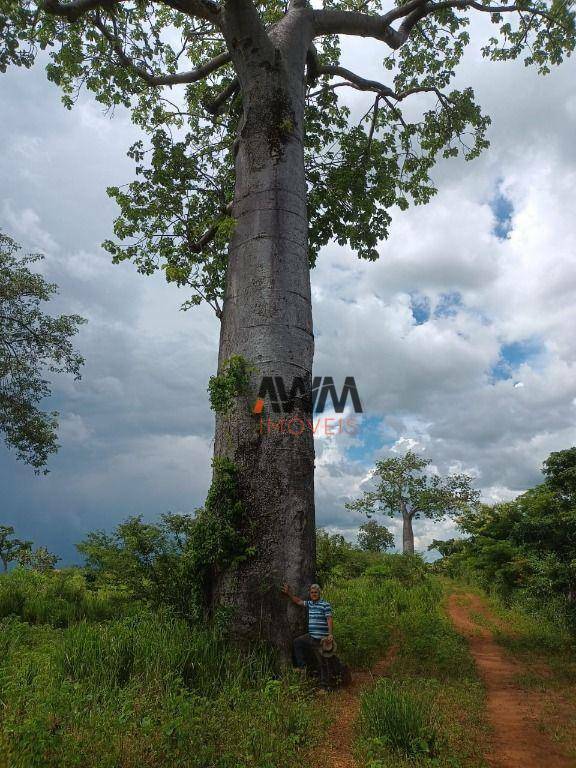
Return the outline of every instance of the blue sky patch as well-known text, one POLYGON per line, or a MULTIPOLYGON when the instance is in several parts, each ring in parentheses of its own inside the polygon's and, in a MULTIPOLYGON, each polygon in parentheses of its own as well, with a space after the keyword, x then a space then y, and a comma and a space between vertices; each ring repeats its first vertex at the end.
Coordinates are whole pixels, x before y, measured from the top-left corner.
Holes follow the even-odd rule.
POLYGON ((350 460, 361 462, 368 464, 373 464, 373 458, 375 453, 385 445, 391 445, 395 442, 396 437, 392 435, 388 438, 383 431, 382 426, 382 417, 376 416, 364 417, 358 428, 358 433, 356 436, 358 443, 350 446, 346 449, 346 455, 350 460))
POLYGON ((410 304, 410 308, 416 325, 421 325, 429 320, 431 313, 431 307, 429 298, 426 295, 415 292, 410 294, 411 303, 410 304))
POLYGON ((453 292, 441 293, 438 304, 434 312, 435 317, 452 317, 456 315, 459 309, 463 307, 461 294, 457 291, 451 291, 453 292))
POLYGON ((490 206, 494 215, 495 221, 492 232, 499 240, 506 240, 513 227, 512 219, 513 219, 514 208, 512 202, 502 192, 499 185, 496 195, 490 202, 490 206))
POLYGON ((524 363, 538 357, 544 350, 544 345, 538 338, 528 338, 528 339, 517 341, 502 345, 500 349, 500 355, 496 364, 491 368, 490 377, 493 382, 500 380, 506 380, 513 377, 513 372, 524 363))

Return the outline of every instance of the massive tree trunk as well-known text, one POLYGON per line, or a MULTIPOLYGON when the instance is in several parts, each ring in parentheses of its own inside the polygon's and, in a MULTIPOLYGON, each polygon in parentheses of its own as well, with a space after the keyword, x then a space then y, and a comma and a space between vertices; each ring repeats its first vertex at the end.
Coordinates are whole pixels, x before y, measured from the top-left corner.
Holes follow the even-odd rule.
POLYGON ((407 512, 403 514, 403 554, 414 554, 414 536, 412 523, 413 515, 407 512))
MULTIPOLYGON (((271 413, 267 403, 261 417, 251 412, 262 376, 281 376, 289 390, 295 377, 301 377, 310 391, 314 347, 307 242, 306 187, 303 150, 304 76, 307 46, 300 26, 299 39, 290 35, 290 29, 280 29, 273 39, 273 54, 262 54, 253 38, 238 36, 228 46, 245 49, 255 45, 256 64, 243 54, 236 63, 242 88, 243 116, 238 132, 235 163, 236 179, 233 214, 236 223, 230 246, 219 354, 219 369, 231 355, 241 355, 258 370, 252 374, 253 396, 239 399, 231 415, 217 416, 215 455, 229 457, 239 469, 240 492, 247 514, 241 529, 257 552, 249 560, 220 574, 213 585, 212 604, 232 607, 234 633, 242 638, 270 640, 287 657, 293 635, 303 628, 304 614, 281 594, 280 587, 285 580, 301 595, 315 575, 314 446, 310 428, 300 433, 260 430, 268 416, 277 420, 283 416, 271 413)), ((296 419, 311 420, 311 397, 297 397, 291 415, 295 420, 292 432, 300 432, 296 419)))

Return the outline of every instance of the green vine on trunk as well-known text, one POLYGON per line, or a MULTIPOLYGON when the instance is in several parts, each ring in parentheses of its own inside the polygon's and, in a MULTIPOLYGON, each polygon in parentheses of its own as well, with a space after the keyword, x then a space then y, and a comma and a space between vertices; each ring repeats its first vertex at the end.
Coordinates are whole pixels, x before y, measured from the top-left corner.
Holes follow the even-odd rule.
POLYGON ((214 457, 212 464, 213 468, 213 479, 203 508, 198 511, 192 533, 192 555, 194 559, 193 566, 198 575, 198 582, 205 598, 209 590, 209 581, 218 571, 238 564, 255 554, 255 548, 248 545, 248 541, 240 532, 240 527, 245 515, 245 506, 239 496, 238 479, 239 471, 235 464, 227 457, 214 457))
POLYGON ((223 415, 229 413, 233 406, 236 397, 248 394, 250 381, 250 373, 256 369, 241 355, 233 355, 224 362, 218 375, 210 377, 208 388, 211 407, 216 413, 223 415))

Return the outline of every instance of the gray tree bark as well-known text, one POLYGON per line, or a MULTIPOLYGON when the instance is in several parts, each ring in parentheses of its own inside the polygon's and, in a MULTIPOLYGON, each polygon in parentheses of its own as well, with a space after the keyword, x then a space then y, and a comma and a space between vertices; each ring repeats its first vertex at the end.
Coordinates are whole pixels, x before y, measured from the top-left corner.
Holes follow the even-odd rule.
MULTIPOLYGON (((311 39, 311 10, 302 8, 302 13, 285 19, 267 39, 259 38, 246 15, 228 24, 232 31, 228 42, 242 86, 243 114, 237 137, 236 182, 232 214, 236 223, 230 246, 219 350, 219 369, 231 355, 241 355, 258 369, 253 375, 254 397, 240 398, 231 416, 217 416, 215 455, 229 457, 239 469, 240 494, 247 511, 243 532, 257 553, 242 564, 219 574, 213 585, 212 604, 233 608, 234 633, 242 638, 269 640, 287 657, 293 636, 301 631, 305 613, 280 594, 280 585, 286 581, 301 595, 315 576, 314 447, 311 429, 298 434, 260 432, 260 418, 249 411, 262 376, 281 376, 289 389, 296 375, 311 388, 314 341, 313 335, 307 237, 306 186, 304 170, 303 137, 305 59, 311 39), (310 17, 307 34, 306 14, 310 17)), ((300 431, 297 419, 311 419, 311 397, 297 398, 291 415, 295 432, 300 431)))
POLYGON ((412 522, 413 516, 411 513, 405 512, 403 515, 403 554, 414 554, 414 536, 412 522))

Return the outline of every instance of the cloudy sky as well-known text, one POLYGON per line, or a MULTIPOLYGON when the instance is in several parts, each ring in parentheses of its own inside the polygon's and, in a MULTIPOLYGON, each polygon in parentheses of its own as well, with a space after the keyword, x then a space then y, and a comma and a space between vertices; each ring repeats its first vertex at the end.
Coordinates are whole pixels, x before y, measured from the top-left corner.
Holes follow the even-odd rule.
MULTIPOLYGON (((429 457, 439 472, 469 471, 487 501, 511 498, 539 481, 541 463, 551 451, 576 445, 576 275, 574 195, 576 188, 576 61, 569 61, 544 79, 519 63, 494 64, 482 60, 478 49, 488 30, 484 19, 472 28, 474 40, 459 75, 459 85, 471 85, 493 122, 489 134, 492 148, 475 162, 443 161, 433 174, 440 193, 429 205, 396 214, 389 239, 381 244, 378 263, 361 263, 348 248, 327 246, 312 274, 316 343, 315 374, 355 377, 366 413, 357 437, 318 437, 316 485, 317 523, 352 538, 360 521, 345 510, 344 502, 359 493, 376 458, 403 453, 409 446, 429 457)), ((59 94, 38 65, 31 71, 12 71, 0 77, 0 229, 30 250, 44 252, 43 274, 61 287, 51 312, 76 312, 88 318, 75 343, 86 359, 81 383, 58 377, 50 404, 61 413, 60 452, 50 463, 50 475, 38 477, 0 445, 0 524, 13 524, 19 535, 48 546, 67 562, 79 560, 73 545, 94 528, 110 528, 129 515, 140 514, 151 521, 164 511, 192 511, 202 503, 208 489, 213 422, 205 387, 217 361, 218 322, 209 309, 178 310, 187 295, 156 277, 140 277, 130 265, 113 266, 99 244, 110 235, 116 206, 106 197, 105 186, 130 182, 134 173, 125 151, 137 135, 124 112, 109 119, 86 93, 71 112, 61 106, 59 94)), ((363 76, 381 78, 382 49, 363 40, 346 42, 344 62, 363 76)), ((450 523, 435 524, 419 522, 416 546, 423 551, 431 539, 454 534, 450 523)), ((364 105, 366 96, 352 91, 346 97, 355 110, 364 105)))

